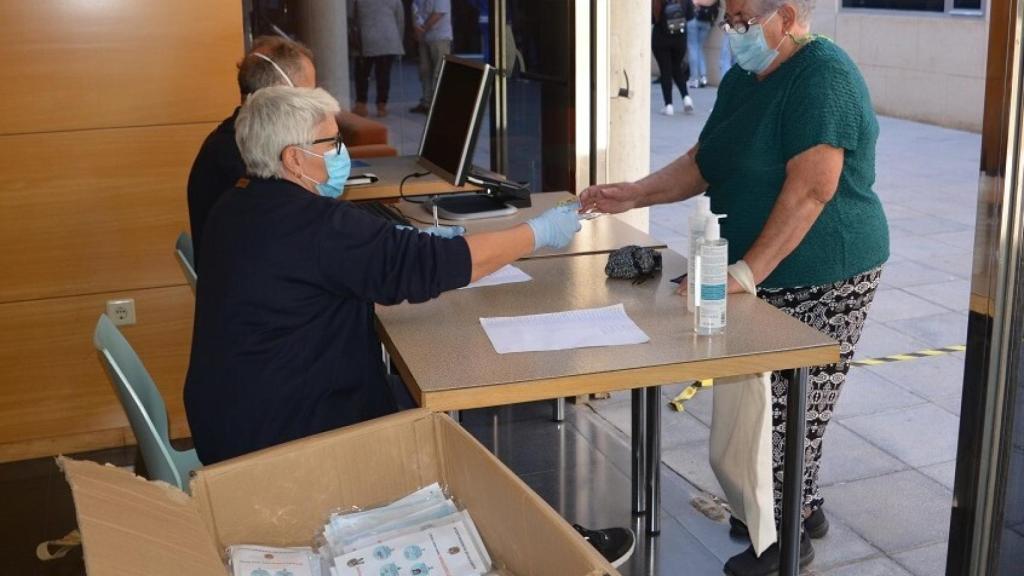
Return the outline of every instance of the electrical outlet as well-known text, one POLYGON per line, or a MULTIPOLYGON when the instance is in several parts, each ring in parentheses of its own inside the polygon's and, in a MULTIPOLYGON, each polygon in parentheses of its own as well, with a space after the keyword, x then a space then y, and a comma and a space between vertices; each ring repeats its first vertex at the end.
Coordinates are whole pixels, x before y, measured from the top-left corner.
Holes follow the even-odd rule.
POLYGON ((106 304, 106 314, 112 321, 116 325, 134 325, 136 321, 135 304, 134 299, 121 299, 117 300, 108 300, 106 304))

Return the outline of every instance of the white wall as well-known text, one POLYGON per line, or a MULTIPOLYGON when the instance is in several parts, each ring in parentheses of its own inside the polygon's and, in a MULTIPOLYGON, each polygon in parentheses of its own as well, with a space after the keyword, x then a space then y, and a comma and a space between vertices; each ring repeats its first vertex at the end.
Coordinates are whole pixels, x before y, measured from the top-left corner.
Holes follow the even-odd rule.
MULTIPOLYGON (((854 10, 840 8, 840 0, 819 0, 812 22, 812 31, 832 38, 852 57, 865 77, 876 109, 880 114, 977 132, 981 132, 987 50, 988 16, 959 16, 913 12, 854 10)), ((709 76, 716 85, 718 80, 718 50, 723 40, 721 32, 716 29, 704 47, 709 76)))
POLYGON ((814 15, 813 30, 831 36, 856 62, 867 81, 877 113, 955 128, 981 132, 987 52, 988 17, 954 16, 941 14, 901 13, 889 11, 865 11, 837 9, 837 0, 822 0, 814 15))

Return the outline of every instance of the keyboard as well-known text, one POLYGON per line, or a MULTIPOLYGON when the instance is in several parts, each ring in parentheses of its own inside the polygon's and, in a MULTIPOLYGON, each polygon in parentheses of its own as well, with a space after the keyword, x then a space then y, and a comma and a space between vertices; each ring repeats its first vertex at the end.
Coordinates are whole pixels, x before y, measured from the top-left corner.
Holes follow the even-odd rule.
POLYGON ((392 222, 396 224, 408 225, 412 225, 410 221, 394 208, 379 201, 370 201, 366 202, 359 202, 353 203, 354 206, 376 216, 392 222))

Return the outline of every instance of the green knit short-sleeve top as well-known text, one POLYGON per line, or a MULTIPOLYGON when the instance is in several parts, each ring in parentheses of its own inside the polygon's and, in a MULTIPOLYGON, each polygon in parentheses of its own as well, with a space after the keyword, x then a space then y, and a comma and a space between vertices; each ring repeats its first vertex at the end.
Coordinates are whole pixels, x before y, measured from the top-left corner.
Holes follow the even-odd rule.
POLYGON ((760 286, 767 288, 816 286, 843 280, 882 265, 889 256, 888 226, 881 202, 872 189, 875 178, 875 150, 879 129, 865 82, 850 57, 829 39, 816 37, 763 80, 735 66, 724 76, 713 111, 700 136, 696 162, 707 183, 713 212, 728 215, 722 222, 722 235, 729 240, 730 263, 743 258, 763 228, 784 184, 788 160, 821 143, 844 149, 844 162, 837 190, 801 243, 760 286))

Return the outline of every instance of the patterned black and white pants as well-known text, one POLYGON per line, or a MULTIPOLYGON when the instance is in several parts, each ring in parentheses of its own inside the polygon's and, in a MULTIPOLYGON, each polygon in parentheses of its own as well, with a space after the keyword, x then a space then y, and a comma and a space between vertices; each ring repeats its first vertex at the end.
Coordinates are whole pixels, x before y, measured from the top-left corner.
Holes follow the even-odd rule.
MULTIPOLYGON (((807 517, 823 503, 818 484, 818 479, 823 437, 844 383, 873 298, 879 282, 881 267, 845 280, 826 285, 802 288, 760 289, 757 296, 804 323, 826 334, 840 343, 840 361, 835 364, 814 367, 809 370, 807 388, 806 440, 803 485, 803 517, 807 517)), ((775 517, 778 525, 781 520, 782 487, 784 464, 788 382, 779 371, 771 374, 772 404, 772 425, 773 473, 775 517)))

